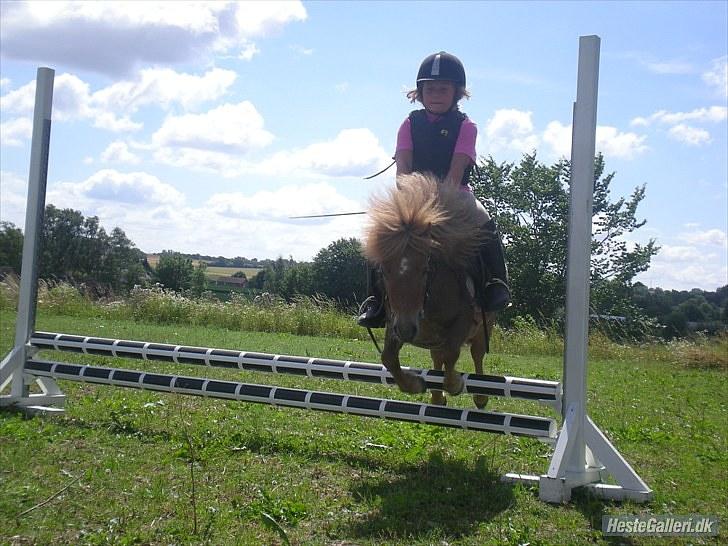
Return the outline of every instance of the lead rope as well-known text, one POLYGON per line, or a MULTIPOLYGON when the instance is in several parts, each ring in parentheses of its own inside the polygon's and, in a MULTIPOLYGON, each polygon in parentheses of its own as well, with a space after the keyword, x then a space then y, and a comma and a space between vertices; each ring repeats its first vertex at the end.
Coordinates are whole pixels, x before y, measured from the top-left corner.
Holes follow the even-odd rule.
POLYGON ((486 321, 485 311, 481 308, 481 313, 483 324, 484 333, 485 349, 486 354, 489 353, 489 336, 488 329, 486 321))
POLYGON ((369 335, 373 342, 379 354, 381 355, 382 351, 379 346, 377 341, 370 327, 366 327, 367 331, 368 331, 369 335))
POLYGON ((378 172, 377 173, 363 178, 364 180, 368 180, 373 178, 382 174, 390 168, 396 163, 396 161, 392 161, 389 165, 382 170, 378 172))

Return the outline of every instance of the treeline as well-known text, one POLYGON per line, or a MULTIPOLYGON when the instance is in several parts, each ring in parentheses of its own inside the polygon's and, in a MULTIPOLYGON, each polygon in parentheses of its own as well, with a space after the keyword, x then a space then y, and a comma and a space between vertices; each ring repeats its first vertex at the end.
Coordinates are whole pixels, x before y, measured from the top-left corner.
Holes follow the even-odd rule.
POLYGON ((659 288, 649 288, 638 281, 633 287, 632 294, 633 302, 646 315, 653 318, 663 327, 662 334, 664 338, 682 337, 692 332, 704 332, 710 335, 726 330, 728 326, 728 284, 714 291, 705 291, 698 289, 693 289, 688 291, 666 290, 659 288))
MULTIPOLYGON (((70 209, 59 209, 52 205, 46 205, 41 231, 40 244, 39 277, 47 280, 66 281, 77 285, 84 284, 88 292, 94 295, 125 292, 135 285, 146 283, 153 273, 143 252, 136 247, 120 228, 116 227, 109 234, 100 224, 97 216, 85 218, 81 212, 70 209)), ((10 222, 0 222, 0 267, 9 272, 20 273, 22 256, 23 232, 10 222)))
POLYGON ((295 262, 291 259, 285 259, 279 258, 278 260, 268 259, 259 260, 255 258, 238 257, 228 258, 221 256, 213 256, 198 254, 184 254, 184 256, 197 261, 204 261, 208 266, 215 267, 232 267, 244 269, 245 268, 261 269, 266 268, 273 268, 279 260, 283 260, 284 266, 292 266, 295 262))

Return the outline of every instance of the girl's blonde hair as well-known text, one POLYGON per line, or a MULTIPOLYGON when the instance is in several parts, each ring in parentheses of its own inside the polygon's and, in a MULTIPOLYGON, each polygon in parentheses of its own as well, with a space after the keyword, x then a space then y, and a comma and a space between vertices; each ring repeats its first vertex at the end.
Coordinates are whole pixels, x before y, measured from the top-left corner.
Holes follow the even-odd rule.
MULTIPOLYGON (((456 88, 456 91, 454 99, 454 103, 456 104, 463 98, 469 99, 471 95, 469 91, 463 86, 461 86, 456 88)), ((413 103, 417 101, 422 102, 422 95, 420 86, 417 88, 413 89, 407 92, 406 97, 413 103)))

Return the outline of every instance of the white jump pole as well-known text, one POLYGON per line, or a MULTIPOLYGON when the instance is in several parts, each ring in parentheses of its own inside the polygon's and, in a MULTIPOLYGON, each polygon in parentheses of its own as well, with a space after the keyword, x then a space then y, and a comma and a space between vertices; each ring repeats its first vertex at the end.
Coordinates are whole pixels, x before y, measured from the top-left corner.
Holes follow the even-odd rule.
POLYGON ((0 392, 10 383, 11 387, 10 397, 0 397, 0 407, 10 400, 15 404, 26 405, 62 405, 65 398, 53 379, 49 378, 27 379, 23 373, 23 366, 33 350, 29 345, 29 340, 34 330, 37 297, 38 263, 40 236, 44 212, 50 142, 51 120, 54 75, 54 69, 42 67, 37 70, 34 115, 29 172, 28 194, 22 260, 21 276, 14 348, 0 364, 0 392), (28 396, 28 381, 38 384, 44 394, 28 396))
POLYGON ((577 98, 573 110, 570 193, 570 211, 567 270, 566 319, 566 333, 563 372, 563 423, 547 474, 540 476, 506 474, 505 480, 538 484, 540 499, 549 502, 569 502, 573 488, 584 486, 597 496, 617 500, 627 499, 642 502, 652 499, 652 491, 630 466, 588 416, 586 405, 589 305, 594 175, 600 42, 599 36, 581 36, 579 44, 577 98), (607 475, 613 476, 619 485, 602 484, 607 475))

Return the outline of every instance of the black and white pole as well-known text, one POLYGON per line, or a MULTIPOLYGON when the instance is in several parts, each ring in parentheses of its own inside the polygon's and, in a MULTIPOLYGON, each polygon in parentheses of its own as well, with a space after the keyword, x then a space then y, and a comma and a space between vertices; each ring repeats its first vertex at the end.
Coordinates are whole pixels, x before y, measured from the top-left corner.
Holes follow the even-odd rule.
MULTIPOLYGON (((256 352, 168 344, 44 332, 36 332, 31 336, 30 344, 37 349, 67 351, 100 356, 129 358, 236 369, 248 371, 295 375, 309 377, 394 385, 394 379, 387 369, 380 364, 322 358, 271 354, 256 352)), ((551 406, 559 412, 561 401, 561 387, 560 382, 538 379, 464 373, 465 393, 515 398, 537 401, 551 406)), ((445 376, 442 371, 404 368, 424 378, 428 390, 441 390, 445 376)))
POLYGON ((33 375, 88 383, 108 385, 265 404, 382 418, 487 432, 536 438, 545 441, 551 441, 556 435, 556 422, 549 418, 498 412, 446 407, 428 404, 327 392, 323 392, 195 377, 171 375, 151 372, 39 360, 29 360, 26 365, 26 370, 33 375))

